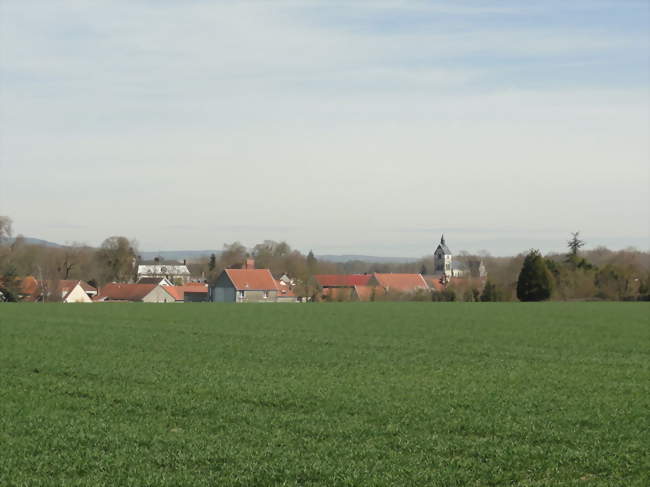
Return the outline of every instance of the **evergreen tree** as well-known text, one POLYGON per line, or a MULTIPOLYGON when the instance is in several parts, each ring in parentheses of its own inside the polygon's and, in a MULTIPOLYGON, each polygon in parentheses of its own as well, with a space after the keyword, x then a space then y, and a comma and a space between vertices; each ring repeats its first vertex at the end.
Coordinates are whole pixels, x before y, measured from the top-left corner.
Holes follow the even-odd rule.
POLYGON ((585 244, 584 240, 579 239, 580 232, 573 232, 570 239, 568 240, 567 244, 569 248, 569 256, 577 257, 579 251, 585 244))
POLYGON ((209 271, 213 271, 216 267, 216 256, 213 252, 210 256, 209 263, 208 265, 209 271))
POLYGON ((520 301, 543 301, 550 298, 552 289, 552 277, 543 258, 538 250, 531 250, 527 255, 525 259, 517 281, 517 296, 520 301))

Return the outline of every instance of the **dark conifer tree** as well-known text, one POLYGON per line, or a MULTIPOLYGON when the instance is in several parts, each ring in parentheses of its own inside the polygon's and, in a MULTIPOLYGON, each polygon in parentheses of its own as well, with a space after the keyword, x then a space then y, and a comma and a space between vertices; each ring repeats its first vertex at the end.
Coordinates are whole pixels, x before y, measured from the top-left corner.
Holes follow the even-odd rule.
POLYGON ((552 290, 552 277, 543 258, 538 250, 531 250, 527 255, 525 259, 517 281, 517 296, 520 301, 544 301, 550 298, 552 290))

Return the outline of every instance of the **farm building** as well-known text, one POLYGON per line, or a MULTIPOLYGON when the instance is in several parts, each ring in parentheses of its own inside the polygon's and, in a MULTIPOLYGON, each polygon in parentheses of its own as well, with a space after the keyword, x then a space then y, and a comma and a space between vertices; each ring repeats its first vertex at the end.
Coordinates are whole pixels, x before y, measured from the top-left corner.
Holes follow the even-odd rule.
POLYGON ((329 301, 346 301, 354 299, 354 286, 367 286, 372 277, 372 274, 321 274, 313 276, 321 289, 320 298, 329 301))
POLYGON ((209 300, 213 302, 276 302, 279 292, 277 284, 271 273, 268 269, 226 269, 219 276, 214 284, 210 287, 209 296, 209 300))
POLYGON ((208 288, 206 284, 198 283, 190 283, 180 286, 165 286, 165 290, 174 297, 176 302, 203 302, 207 301, 208 295, 208 288))
POLYGON ((391 273, 392 274, 378 273, 374 273, 368 284, 372 286, 376 286, 380 287, 386 292, 413 293, 419 290, 429 290, 429 286, 421 274, 391 273))
POLYGON ((96 302, 134 302, 157 303, 172 303, 176 301, 176 297, 166 290, 166 286, 162 286, 154 284, 134 284, 112 283, 100 288, 98 295, 92 300, 96 302))
POLYGON ((144 265, 138 265, 137 275, 139 280, 143 278, 165 278, 170 282, 175 283, 179 282, 186 283, 190 281, 191 276, 187 265, 183 264, 158 264, 144 265))

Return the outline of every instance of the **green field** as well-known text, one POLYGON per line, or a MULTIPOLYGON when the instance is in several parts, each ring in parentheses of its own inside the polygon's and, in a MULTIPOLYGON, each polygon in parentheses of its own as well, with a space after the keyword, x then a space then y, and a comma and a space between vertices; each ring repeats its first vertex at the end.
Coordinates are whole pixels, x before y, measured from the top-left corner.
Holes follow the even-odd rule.
POLYGON ((47 485, 243 485, 436 485, 445 486, 486 485, 648 485, 650 410, 650 305, 634 303, 548 303, 542 304, 490 303, 344 303, 313 305, 153 305, 131 304, 61 305, 0 305, 0 485, 47 485))

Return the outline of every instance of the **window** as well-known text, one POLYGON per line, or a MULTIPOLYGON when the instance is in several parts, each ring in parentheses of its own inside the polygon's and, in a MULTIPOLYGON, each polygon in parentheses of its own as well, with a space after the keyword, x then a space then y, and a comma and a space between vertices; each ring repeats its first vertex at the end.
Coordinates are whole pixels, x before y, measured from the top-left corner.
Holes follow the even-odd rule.
POLYGON ((267 299, 269 295, 269 292, 268 291, 264 291, 263 297, 265 298, 263 299, 267 299))

